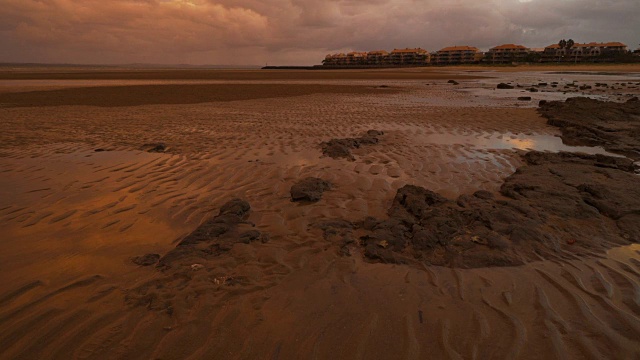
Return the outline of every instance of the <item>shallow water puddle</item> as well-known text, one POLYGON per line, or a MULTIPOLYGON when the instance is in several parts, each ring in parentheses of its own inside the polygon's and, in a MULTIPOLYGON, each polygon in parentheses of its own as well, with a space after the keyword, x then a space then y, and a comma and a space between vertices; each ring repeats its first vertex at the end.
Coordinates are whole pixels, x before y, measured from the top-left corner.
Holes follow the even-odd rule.
POLYGON ((575 146, 570 146, 563 143, 561 138, 553 135, 533 134, 517 134, 516 133, 478 133, 464 134, 436 133, 424 134, 416 136, 416 140, 424 144, 449 145, 455 146, 456 145, 469 146, 478 149, 496 150, 507 149, 517 150, 559 152, 563 151, 590 154, 600 154, 620 157, 620 155, 610 153, 601 147, 575 146))

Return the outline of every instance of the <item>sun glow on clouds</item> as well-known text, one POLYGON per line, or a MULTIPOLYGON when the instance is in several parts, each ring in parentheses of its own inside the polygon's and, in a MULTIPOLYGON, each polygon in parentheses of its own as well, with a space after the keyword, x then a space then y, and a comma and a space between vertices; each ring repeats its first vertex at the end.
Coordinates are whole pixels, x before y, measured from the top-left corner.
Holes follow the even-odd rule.
POLYGON ((618 0, 613 4, 595 0, 456 0, 433 0, 427 1, 399 0, 123 0, 3 0, 0 9, 0 61, 21 61, 99 63, 151 62, 158 63, 301 64, 318 63, 326 53, 344 50, 365 50, 420 46, 432 51, 448 45, 471 44, 485 49, 498 44, 515 42, 537 47, 555 43, 560 38, 572 38, 578 41, 623 41, 632 46, 638 43, 635 30, 640 13, 636 0, 618 0))

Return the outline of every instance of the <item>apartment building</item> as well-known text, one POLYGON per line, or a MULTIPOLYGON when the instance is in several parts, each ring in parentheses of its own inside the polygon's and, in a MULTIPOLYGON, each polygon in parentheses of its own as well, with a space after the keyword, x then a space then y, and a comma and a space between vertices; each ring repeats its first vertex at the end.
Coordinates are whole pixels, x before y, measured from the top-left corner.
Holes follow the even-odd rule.
POLYGON ((365 65, 366 63, 367 56, 367 52, 350 52, 346 54, 346 64, 349 65, 365 65))
POLYGON ((350 52, 346 54, 341 53, 337 54, 328 54, 323 61, 323 65, 328 66, 413 66, 428 65, 430 61, 431 56, 427 50, 420 48, 407 48, 405 49, 395 49, 390 53, 384 50, 377 50, 369 52, 350 52))
POLYGON ((332 54, 327 55, 323 61, 323 65, 336 67, 353 66, 389 67, 398 66, 424 66, 432 64, 441 65, 467 64, 485 62, 497 64, 507 64, 515 62, 526 62, 530 54, 535 54, 537 59, 542 62, 566 62, 597 61, 617 61, 614 55, 628 53, 627 45, 619 42, 613 42, 601 43, 591 42, 582 44, 578 43, 574 44, 569 48, 554 44, 541 49, 531 49, 522 45, 510 44, 504 44, 491 48, 485 55, 478 48, 471 46, 460 46, 446 47, 432 54, 421 48, 413 48, 395 49, 390 52, 383 50, 378 50, 367 52, 355 52, 332 54))
POLYGON ((440 65, 447 65, 471 63, 475 63, 481 61, 483 57, 483 53, 478 48, 470 46, 454 46, 452 47, 446 47, 436 52, 436 53, 432 58, 432 63, 440 65))
POLYGON ((602 55, 612 55, 626 53, 628 48, 625 44, 618 42, 599 43, 591 42, 589 43, 575 43, 571 48, 562 47, 558 44, 550 45, 544 48, 541 61, 544 62, 572 62, 578 62, 590 60, 593 60, 602 55))
POLYGON ((515 62, 524 62, 531 51, 532 50, 522 45, 510 44, 505 44, 491 48, 485 55, 485 61, 496 64, 507 64, 515 62))
POLYGON ((367 65, 382 65, 387 64, 389 54, 387 51, 383 50, 375 50, 367 53, 366 60, 367 65))
POLYGON ((330 54, 326 55, 325 59, 322 61, 323 65, 330 66, 343 66, 347 65, 347 55, 343 53, 338 53, 336 54, 330 54))
POLYGON ((430 62, 431 56, 425 49, 419 48, 407 48, 403 49, 394 49, 389 55, 389 63, 393 65, 428 65, 430 62))

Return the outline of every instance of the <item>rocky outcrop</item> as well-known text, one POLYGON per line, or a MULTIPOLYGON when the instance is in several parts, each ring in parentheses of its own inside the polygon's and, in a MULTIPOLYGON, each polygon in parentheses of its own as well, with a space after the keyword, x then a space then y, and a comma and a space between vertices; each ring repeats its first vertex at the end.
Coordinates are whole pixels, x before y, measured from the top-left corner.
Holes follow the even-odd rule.
POLYGON ((357 138, 346 138, 332 139, 326 142, 320 144, 324 155, 335 159, 342 158, 346 158, 353 161, 355 159, 351 152, 352 149, 360 148, 363 145, 374 145, 378 143, 379 139, 378 137, 384 134, 382 131, 370 130, 363 135, 357 138))
POLYGON ((182 239, 175 248, 161 258, 158 264, 159 267, 169 267, 175 262, 185 257, 201 257, 216 256, 228 251, 237 243, 248 243, 259 240, 265 242, 269 239, 267 236, 254 229, 254 225, 246 220, 247 219, 251 208, 249 203, 240 199, 233 199, 222 206, 219 211, 218 215, 204 222, 193 231, 182 239))
POLYGON ((550 101, 540 104, 539 112, 548 119, 547 124, 561 128, 563 142, 569 145, 592 146, 601 146, 608 151, 621 154, 636 160, 640 160, 640 102, 615 103, 579 97, 568 99, 564 102, 560 101, 550 101))
POLYGON ((526 164, 505 180, 499 193, 480 191, 451 200, 425 188, 413 185, 407 185, 399 189, 388 212, 389 218, 382 220, 368 218, 351 228, 339 222, 326 222, 322 226, 325 236, 338 236, 344 244, 349 244, 350 237, 359 231, 359 242, 365 257, 373 261, 400 263, 418 262, 438 265, 470 268, 492 266, 513 266, 540 259, 569 259, 607 249, 616 245, 640 242, 640 178, 632 172, 634 168, 632 161, 622 158, 565 153, 554 154, 550 153, 530 152, 523 156, 526 164))
POLYGON ((300 201, 315 202, 320 200, 324 191, 331 189, 331 185, 329 182, 319 178, 313 177, 307 177, 292 186, 290 192, 292 201, 296 202, 300 201))

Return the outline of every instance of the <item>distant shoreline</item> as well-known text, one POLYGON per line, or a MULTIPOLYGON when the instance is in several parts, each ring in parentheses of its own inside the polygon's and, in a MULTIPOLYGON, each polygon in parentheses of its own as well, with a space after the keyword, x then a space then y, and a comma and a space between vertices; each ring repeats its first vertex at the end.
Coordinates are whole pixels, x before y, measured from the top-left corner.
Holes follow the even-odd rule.
POLYGON ((560 70, 573 71, 591 71, 589 69, 599 70, 605 68, 609 69, 616 68, 623 68, 630 71, 640 71, 640 63, 581 63, 577 64, 571 63, 524 63, 522 64, 467 64, 445 65, 413 65, 391 66, 393 65, 377 66, 366 65, 360 66, 326 66, 322 65, 304 66, 267 66, 260 68, 263 70, 323 70, 327 71, 334 70, 390 70, 413 69, 436 70, 463 70, 470 69, 496 71, 525 71, 531 69, 539 69, 556 71, 560 70))
POLYGON ((0 62, 0 70, 4 70, 9 68, 18 69, 70 69, 76 69, 80 70, 87 69, 122 70, 130 69, 133 70, 253 70, 260 69, 261 65, 200 65, 178 64, 77 64, 55 63, 22 63, 0 62))
POLYGON ((182 81, 273 81, 288 80, 294 77, 305 80, 441 80, 475 79, 491 77, 491 73, 512 72, 597 72, 609 74, 633 74, 634 78, 640 71, 640 64, 538 64, 534 65, 490 65, 464 65, 448 66, 376 68, 333 68, 297 66, 270 67, 265 70, 259 68, 249 69, 196 69, 106 68, 32 67, 14 68, 0 67, 0 80, 153 80, 182 81))

